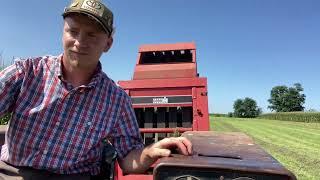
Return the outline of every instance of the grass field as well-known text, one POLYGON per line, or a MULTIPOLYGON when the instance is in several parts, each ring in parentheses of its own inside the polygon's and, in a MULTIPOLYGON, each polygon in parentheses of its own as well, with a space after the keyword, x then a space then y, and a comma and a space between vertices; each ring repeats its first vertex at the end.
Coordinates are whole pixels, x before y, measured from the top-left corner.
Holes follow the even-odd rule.
POLYGON ((253 138, 256 143, 260 145, 268 152, 296 175, 299 180, 320 180, 320 123, 308 123, 296 122, 282 121, 259 119, 243 119, 237 118, 215 117, 210 117, 211 123, 211 129, 217 131, 222 131, 243 132, 253 138))

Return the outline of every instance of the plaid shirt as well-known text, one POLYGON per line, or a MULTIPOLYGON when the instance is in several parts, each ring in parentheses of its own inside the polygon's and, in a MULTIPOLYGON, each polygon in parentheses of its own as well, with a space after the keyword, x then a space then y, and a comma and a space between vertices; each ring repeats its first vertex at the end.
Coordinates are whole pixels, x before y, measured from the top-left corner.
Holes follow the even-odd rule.
POLYGON ((27 166, 39 169, 45 169, 56 173, 65 174, 89 172, 93 175, 99 174, 100 169, 100 164, 102 144, 101 142, 104 138, 108 138, 112 143, 117 151, 120 158, 125 157, 130 150, 143 148, 143 144, 129 96, 102 72, 100 62, 94 75, 89 84, 75 87, 63 80, 61 68, 61 60, 62 56, 46 56, 37 58, 16 61, 14 65, 8 67, 0 73, 0 117, 9 112, 13 112, 8 128, 6 136, 6 143, 2 146, 1 153, 1 160, 16 166, 27 166))

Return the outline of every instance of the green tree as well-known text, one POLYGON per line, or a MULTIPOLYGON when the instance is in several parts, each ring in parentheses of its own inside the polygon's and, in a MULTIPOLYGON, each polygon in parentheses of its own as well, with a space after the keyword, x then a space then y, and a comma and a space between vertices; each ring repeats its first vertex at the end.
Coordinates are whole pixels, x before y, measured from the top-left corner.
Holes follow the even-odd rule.
POLYGON ((288 87, 283 85, 281 86, 276 86, 272 88, 270 95, 271 96, 269 100, 267 101, 271 104, 267 107, 273 111, 280 112, 288 112, 299 111, 303 111, 304 109, 303 105, 306 97, 305 94, 301 93, 303 90, 302 85, 299 83, 295 83, 293 87, 288 87))
POLYGON ((234 110, 233 116, 236 117, 252 118, 256 117, 262 113, 261 108, 258 107, 256 101, 250 98, 246 97, 245 99, 238 99, 235 101, 233 106, 234 110))

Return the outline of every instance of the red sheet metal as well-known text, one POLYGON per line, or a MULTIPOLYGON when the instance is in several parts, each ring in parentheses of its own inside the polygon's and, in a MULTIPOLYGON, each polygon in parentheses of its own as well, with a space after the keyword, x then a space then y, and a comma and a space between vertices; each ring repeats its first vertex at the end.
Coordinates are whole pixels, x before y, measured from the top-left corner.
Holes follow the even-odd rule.
MULTIPOLYGON (((177 44, 144 45, 139 48, 139 52, 134 74, 132 80, 122 81, 118 82, 119 86, 125 90, 132 99, 133 106, 139 123, 140 129, 146 143, 152 141, 155 137, 153 133, 159 133, 157 137, 162 138, 168 133, 191 131, 209 131, 209 126, 207 86, 207 78, 203 77, 199 77, 197 70, 196 57, 196 47, 194 43, 175 43, 177 44), (143 127, 151 127, 149 128, 141 128, 143 127)), ((135 175, 124 175, 118 165, 116 178, 120 180, 132 179, 143 180, 147 180, 152 179, 152 170, 143 174, 135 175)))
POLYGON ((151 89, 160 88, 170 88, 182 87, 186 88, 197 87, 206 87, 207 85, 207 78, 203 77, 198 77, 200 78, 187 78, 167 79, 156 79, 138 80, 122 81, 118 81, 118 84, 124 89, 140 89, 153 88, 151 89))
POLYGON ((192 50, 196 49, 196 47, 195 43, 190 43, 186 42, 188 43, 184 43, 166 44, 158 44, 144 45, 140 46, 139 51, 140 52, 157 51, 163 51, 180 50, 184 50, 188 49, 192 50))
POLYGON ((145 104, 133 105, 134 108, 144 108, 155 107, 153 108, 158 107, 179 107, 177 106, 182 107, 191 107, 192 105, 192 103, 187 103, 183 104, 145 104))
POLYGON ((230 133, 207 131, 205 132, 197 131, 186 132, 181 135, 187 138, 193 143, 193 155, 191 156, 174 155, 166 158, 162 158, 155 167, 154 170, 155 177, 163 177, 164 173, 168 177, 180 177, 184 175, 198 179, 202 179, 202 177, 216 179, 237 179, 241 177, 244 179, 273 179, 296 180, 296 177, 269 154, 259 146, 254 143, 252 139, 243 133, 235 132, 230 133))
POLYGON ((150 79, 177 78, 188 78, 195 77, 197 73, 196 70, 196 64, 194 63, 180 63, 178 64, 157 64, 141 65, 137 65, 135 68, 135 72, 133 78, 134 80, 143 79, 150 79))

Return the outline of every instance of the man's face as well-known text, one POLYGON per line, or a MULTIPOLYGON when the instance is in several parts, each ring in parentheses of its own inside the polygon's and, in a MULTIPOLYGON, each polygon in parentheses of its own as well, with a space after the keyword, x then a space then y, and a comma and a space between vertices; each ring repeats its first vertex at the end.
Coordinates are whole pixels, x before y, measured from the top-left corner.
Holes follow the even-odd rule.
POLYGON ((108 36, 102 28, 97 22, 85 15, 79 14, 71 14, 64 19, 63 39, 64 56, 63 60, 65 66, 82 69, 95 68, 103 52, 107 52, 112 43, 112 37, 108 37, 108 36))

